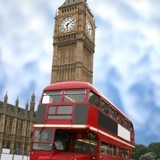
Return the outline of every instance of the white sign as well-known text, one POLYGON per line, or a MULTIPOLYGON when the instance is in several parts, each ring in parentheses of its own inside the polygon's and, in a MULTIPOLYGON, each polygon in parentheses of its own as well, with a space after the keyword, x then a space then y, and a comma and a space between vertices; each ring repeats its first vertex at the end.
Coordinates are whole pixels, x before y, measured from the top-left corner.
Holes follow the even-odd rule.
POLYGON ((10 153, 10 149, 7 149, 3 148, 2 151, 2 153, 7 154, 9 154, 10 153))

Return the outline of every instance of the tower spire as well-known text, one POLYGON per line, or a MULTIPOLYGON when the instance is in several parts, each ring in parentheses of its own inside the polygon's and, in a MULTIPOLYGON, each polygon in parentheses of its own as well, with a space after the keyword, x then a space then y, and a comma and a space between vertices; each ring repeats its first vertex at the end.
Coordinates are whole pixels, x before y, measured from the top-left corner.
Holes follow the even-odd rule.
POLYGON ((35 103, 35 95, 34 90, 31 96, 30 105, 30 112, 34 113, 35 103))
POLYGON ((15 102, 15 106, 18 107, 19 105, 19 99, 17 95, 17 98, 15 102))
POLYGON ((35 102, 35 95, 34 90, 31 97, 31 101, 34 102, 35 102))
POLYGON ((29 104, 27 99, 27 101, 25 107, 25 108, 28 113, 29 104))
POLYGON ((4 103, 7 103, 8 99, 8 96, 7 91, 4 97, 4 103))

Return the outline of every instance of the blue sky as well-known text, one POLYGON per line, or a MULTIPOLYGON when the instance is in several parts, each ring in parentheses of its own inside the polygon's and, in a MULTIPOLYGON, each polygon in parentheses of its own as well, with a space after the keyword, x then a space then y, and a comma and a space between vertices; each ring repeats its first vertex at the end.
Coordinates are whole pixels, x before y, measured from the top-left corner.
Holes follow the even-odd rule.
MULTIPOLYGON (((88 5, 95 17, 97 29, 96 30, 96 45, 94 59, 94 85, 126 114, 134 123, 136 134, 136 143, 148 144, 153 141, 160 141, 160 54, 160 0, 102 0, 98 2, 95 0, 88 0, 88 5)), ((50 83, 51 68, 53 48, 52 45, 54 25, 54 17, 57 9, 65 0, 1 0, 0 3, 0 100, 2 100, 7 90, 9 98, 8 102, 13 104, 18 95, 20 102, 20 106, 24 106, 27 100, 29 100, 34 89, 36 96, 37 104, 43 88, 50 83)))

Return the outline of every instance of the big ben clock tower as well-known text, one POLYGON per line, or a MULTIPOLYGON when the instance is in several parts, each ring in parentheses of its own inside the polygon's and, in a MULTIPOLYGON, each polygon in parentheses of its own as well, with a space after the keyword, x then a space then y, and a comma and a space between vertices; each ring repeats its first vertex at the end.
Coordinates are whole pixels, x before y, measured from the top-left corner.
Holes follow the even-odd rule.
POLYGON ((93 59, 95 44, 95 23, 94 18, 87 4, 86 0, 66 0, 63 5, 59 7, 57 13, 55 17, 54 38, 53 46, 54 46, 52 69, 51 83, 61 82, 68 81, 84 81, 92 83, 93 75, 93 59))

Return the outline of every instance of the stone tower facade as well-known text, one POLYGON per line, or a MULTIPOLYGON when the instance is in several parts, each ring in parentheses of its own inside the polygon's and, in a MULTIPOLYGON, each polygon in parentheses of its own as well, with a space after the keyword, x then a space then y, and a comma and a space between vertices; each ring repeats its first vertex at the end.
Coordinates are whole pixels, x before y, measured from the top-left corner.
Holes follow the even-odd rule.
POLYGON ((86 0, 66 0, 63 5, 59 7, 55 17, 55 22, 53 42, 54 49, 52 67, 51 83, 61 82, 66 81, 84 81, 92 83, 93 75, 93 60, 95 45, 95 23, 94 18, 87 4, 86 0))

